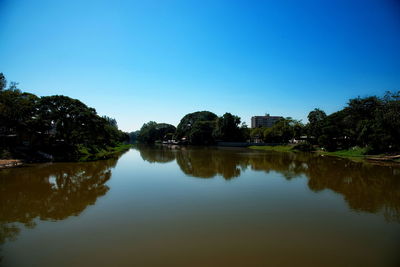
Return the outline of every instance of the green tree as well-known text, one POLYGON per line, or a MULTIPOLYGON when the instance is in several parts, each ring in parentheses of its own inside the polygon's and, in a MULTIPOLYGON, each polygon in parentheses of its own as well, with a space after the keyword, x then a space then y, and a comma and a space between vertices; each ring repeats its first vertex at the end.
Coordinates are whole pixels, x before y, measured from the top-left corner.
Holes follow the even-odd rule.
POLYGON ((213 132, 215 128, 215 121, 196 121, 191 128, 190 132, 187 136, 190 143, 196 145, 209 145, 214 143, 215 141, 213 136, 213 132))
POLYGON ((174 134, 176 130, 175 126, 169 124, 163 123, 157 123, 153 121, 144 124, 141 128, 137 136, 137 139, 139 142, 151 144, 156 142, 157 141, 161 141, 165 140, 171 136, 171 134, 174 134))
POLYGON ((0 91, 1 91, 5 89, 7 85, 7 81, 4 75, 2 74, 4 73, 0 73, 0 91))
POLYGON ((162 140, 163 141, 172 139, 171 137, 175 134, 176 130, 176 127, 170 124, 164 123, 158 123, 156 128, 157 132, 157 136, 158 140, 162 140))
POLYGON ((129 135, 129 143, 132 143, 130 144, 136 143, 138 135, 139 135, 140 131, 133 131, 135 132, 130 132, 129 135))
POLYGON ((327 116, 325 112, 317 108, 316 108, 308 114, 308 120, 309 122, 307 126, 309 140, 315 143, 318 139, 322 133, 322 129, 324 121, 325 120, 327 116))
MULTIPOLYGON (((194 136, 192 135, 199 129, 204 129, 208 127, 208 126, 212 126, 215 127, 215 124, 209 123, 207 127, 203 125, 197 125, 195 129, 194 130, 196 131, 192 131, 196 122, 213 122, 217 119, 217 115, 211 112, 207 111, 200 111, 198 112, 190 113, 186 115, 183 117, 178 125, 176 132, 176 138, 179 139, 186 137, 190 140, 190 136, 194 136)), ((206 142, 209 142, 208 138, 207 140, 203 140, 206 142)), ((198 144, 202 143, 203 142, 199 142, 198 144)))
POLYGON ((10 83, 8 90, 16 91, 20 91, 18 87, 18 83, 13 81, 11 82, 10 83))
POLYGON ((264 137, 264 132, 266 129, 267 128, 260 127, 258 128, 252 128, 250 131, 250 136, 253 140, 258 139, 262 139, 263 141, 264 137))
POLYGON ((303 131, 303 126, 300 121, 295 120, 289 117, 280 120, 273 125, 272 127, 268 128, 265 129, 263 133, 264 139, 266 142, 275 143, 287 143, 295 138, 299 138, 303 131))
POLYGON ((106 121, 106 120, 97 116, 96 112, 93 108, 89 108, 79 100, 60 95, 41 97, 39 105, 39 120, 46 126, 48 131, 54 133, 56 139, 71 145, 80 144, 87 144, 93 141, 93 137, 96 137, 99 132, 103 132, 104 128, 103 127, 106 121))
MULTIPOLYGON (((400 151, 400 97, 400 91, 396 92, 386 92, 386 93, 382 100, 383 104, 380 112, 376 116, 377 123, 375 124, 383 130, 379 131, 384 135, 384 139, 388 148, 382 147, 378 147, 378 144, 375 144, 378 150, 384 151, 386 150, 396 151, 400 151)), ((374 139, 377 140, 377 138, 374 139)))
POLYGON ((230 113, 225 113, 223 116, 219 117, 216 121, 216 127, 213 132, 213 135, 216 140, 227 141, 242 141, 243 137, 241 131, 239 127, 240 121, 240 117, 233 115, 230 113))
POLYGON ((43 130, 43 132, 48 138, 48 143, 50 144, 49 151, 59 157, 64 157, 63 152, 67 158, 72 158, 77 156, 82 147, 91 153, 95 153, 109 147, 115 146, 120 143, 128 140, 127 134, 119 130, 113 126, 105 119, 97 115, 95 109, 88 107, 79 100, 59 95, 40 98, 38 105, 38 114, 37 119, 43 130))
POLYGON ((106 116, 102 116, 102 118, 104 118, 111 126, 117 128, 118 130, 118 125, 116 120, 117 119, 106 116))
POLYGON ((0 134, 5 135, 16 135, 20 142, 24 137, 28 139, 30 138, 26 137, 34 132, 35 128, 35 123, 37 103, 39 98, 32 94, 27 93, 23 93, 18 90, 4 90, 0 92, 0 134))
POLYGON ((143 126, 141 128, 137 137, 138 141, 144 143, 154 143, 156 140, 156 129, 157 123, 154 121, 150 121, 150 122, 143 124, 143 126))
POLYGON ((241 135, 244 141, 249 141, 251 137, 251 130, 250 130, 245 122, 241 122, 243 123, 241 124, 240 129, 241 135))
POLYGON ((321 146, 329 150, 346 149, 354 146, 367 147, 369 153, 376 153, 394 151, 400 151, 400 142, 398 137, 400 134, 400 92, 394 93, 389 92, 383 97, 371 96, 362 98, 358 97, 350 100, 345 108, 328 116, 309 116, 310 122, 308 126, 309 132, 319 138, 313 139, 321 146))
MULTIPOLYGON (((78 100, 63 96, 58 95, 54 96, 38 97, 30 93, 22 92, 17 87, 17 83, 12 82, 8 89, 0 89, 0 150, 6 149, 21 158, 37 157, 37 151, 41 151, 55 156, 60 159, 67 160, 75 159, 80 152, 82 148, 93 153, 100 150, 107 149, 111 146, 115 146, 120 143, 128 140, 128 135, 117 129, 115 119, 109 120, 98 116, 95 109, 88 107, 78 100)), ((4 74, 1 80, 5 81, 4 74)))

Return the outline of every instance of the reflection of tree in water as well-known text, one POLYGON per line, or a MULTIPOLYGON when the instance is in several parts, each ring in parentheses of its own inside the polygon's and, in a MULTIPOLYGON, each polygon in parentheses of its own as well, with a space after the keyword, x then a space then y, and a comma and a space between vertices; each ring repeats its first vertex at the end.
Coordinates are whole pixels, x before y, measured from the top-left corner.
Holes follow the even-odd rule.
POLYGON ((311 164, 307 175, 309 178, 309 186, 311 190, 318 191, 328 188, 338 193, 342 194, 349 205, 353 210, 365 211, 373 213, 383 211, 385 216, 389 220, 400 221, 400 167, 379 166, 352 162, 344 159, 332 158, 325 160, 323 164, 319 164, 322 162, 321 157, 318 158, 311 164))
POLYGON ((143 160, 145 160, 151 163, 165 163, 170 162, 174 160, 176 156, 175 155, 177 150, 171 148, 167 146, 153 146, 141 145, 137 145, 133 147, 135 148, 134 149, 138 150, 143 160))
POLYGON ((211 178, 217 175, 222 175, 226 180, 236 177, 240 176, 241 172, 241 168, 239 168, 239 157, 237 154, 233 154, 228 150, 223 150, 210 148, 192 148, 187 150, 181 150, 176 156, 177 162, 183 172, 188 175, 196 177, 207 178, 211 178))
POLYGON ((5 241, 14 239, 20 230, 16 223, 21 223, 28 227, 35 227, 34 219, 38 218, 42 220, 61 220, 73 215, 77 216, 89 205, 93 205, 96 201, 98 197, 105 195, 109 188, 105 184, 111 177, 111 168, 116 165, 117 158, 99 161, 83 163, 59 163, 47 165, 39 165, 34 167, 2 170, 0 180, 0 244, 5 241))
MULTIPOLYGON (((237 177, 249 166, 252 170, 268 172, 273 171, 281 173, 287 180, 304 175, 308 178, 308 187, 315 192, 329 189, 342 195, 350 207, 354 210, 375 213, 383 211, 385 218, 392 221, 400 222, 400 166, 396 165, 390 166, 384 166, 361 163, 334 157, 324 157, 310 153, 270 153, 247 150, 220 148, 209 148, 193 147, 195 148, 179 149, 171 152, 170 156, 175 155, 178 164, 183 172, 189 176, 205 178, 209 178, 220 175, 226 179, 237 177)), ((143 159, 148 160, 145 156, 141 153, 143 159)), ((153 155, 153 160, 158 157, 153 155)), ((151 153, 159 153, 155 150, 151 153)))

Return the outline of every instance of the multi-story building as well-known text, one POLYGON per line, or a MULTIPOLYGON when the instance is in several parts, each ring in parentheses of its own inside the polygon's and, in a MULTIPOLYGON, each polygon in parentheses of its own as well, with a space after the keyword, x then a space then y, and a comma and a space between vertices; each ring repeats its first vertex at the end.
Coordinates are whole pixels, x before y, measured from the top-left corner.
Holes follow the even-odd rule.
POLYGON ((266 127, 268 128, 273 126, 276 122, 283 118, 282 116, 271 116, 268 114, 264 115, 266 116, 253 116, 251 119, 251 128, 266 127))

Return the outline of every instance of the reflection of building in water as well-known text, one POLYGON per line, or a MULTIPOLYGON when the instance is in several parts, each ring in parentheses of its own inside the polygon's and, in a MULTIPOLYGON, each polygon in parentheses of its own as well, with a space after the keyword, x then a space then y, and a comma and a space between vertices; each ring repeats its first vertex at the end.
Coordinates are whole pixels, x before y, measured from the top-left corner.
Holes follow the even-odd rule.
POLYGON ((265 127, 269 128, 273 126, 276 122, 284 118, 281 116, 271 116, 268 114, 264 115, 266 116, 253 116, 251 119, 251 128, 265 127))

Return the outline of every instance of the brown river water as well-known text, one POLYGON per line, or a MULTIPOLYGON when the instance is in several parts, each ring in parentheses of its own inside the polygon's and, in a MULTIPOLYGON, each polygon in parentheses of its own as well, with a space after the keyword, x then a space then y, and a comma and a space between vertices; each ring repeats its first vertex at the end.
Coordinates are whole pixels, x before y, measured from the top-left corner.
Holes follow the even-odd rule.
POLYGON ((248 149, 187 147, 175 148, 138 146, 116 158, 94 162, 41 164, 18 168, 0 170, 0 266, 400 266, 400 165, 380 166, 306 153, 287 153, 256 151, 248 149))

